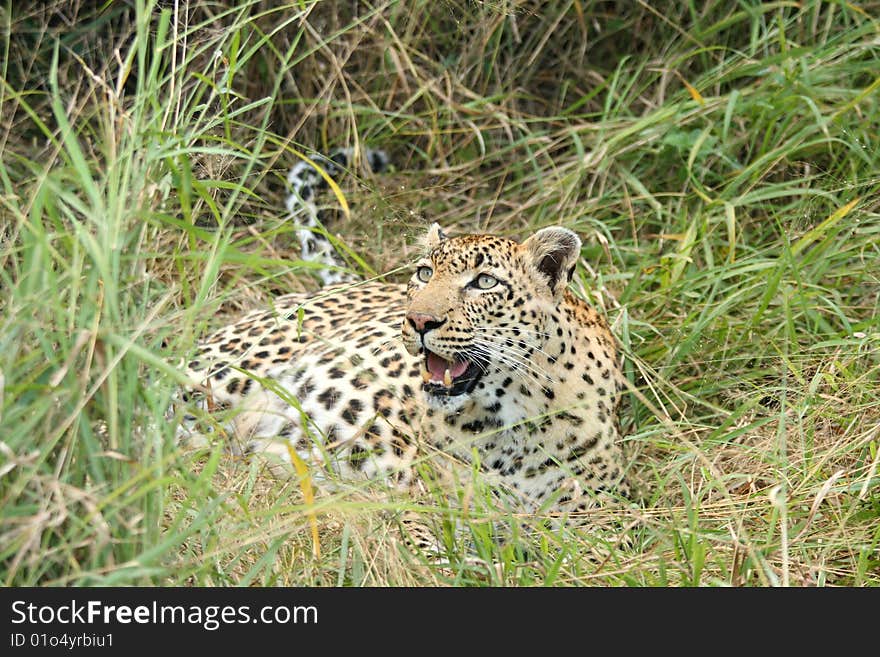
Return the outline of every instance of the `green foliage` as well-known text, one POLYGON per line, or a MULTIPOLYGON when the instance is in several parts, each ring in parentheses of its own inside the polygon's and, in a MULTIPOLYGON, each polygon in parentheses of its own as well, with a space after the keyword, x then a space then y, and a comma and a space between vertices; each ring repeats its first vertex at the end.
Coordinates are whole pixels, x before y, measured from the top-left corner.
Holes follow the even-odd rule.
POLYGON ((439 2, 267 2, 162 3, 139 0, 133 3, 6 3, 0 10, 0 570, 3 584, 628 585, 879 584, 878 506, 880 187, 880 59, 877 4, 817 2, 668 3, 662 13, 647 3, 439 2), (488 490, 461 488, 457 505, 436 489, 425 503, 391 498, 366 483, 304 503, 298 481, 275 481, 257 463, 235 459, 219 445, 194 452, 179 449, 167 410, 180 375, 175 364, 207 327, 282 292, 313 287, 313 269, 299 259, 294 225, 283 216, 284 176, 298 154, 369 142, 392 152, 394 173, 342 186, 356 200, 352 221, 330 227, 354 272, 389 271, 411 261, 413 240, 430 218, 457 232, 481 230, 519 236, 552 223, 574 228, 586 239, 576 290, 607 311, 623 346, 631 395, 622 415, 644 501, 630 508, 596 511, 596 531, 555 530, 498 509, 488 490), (442 537, 442 563, 410 554, 395 541, 397 513, 407 510, 426 518, 442 537), (320 520, 320 557, 309 532, 312 513, 320 520))

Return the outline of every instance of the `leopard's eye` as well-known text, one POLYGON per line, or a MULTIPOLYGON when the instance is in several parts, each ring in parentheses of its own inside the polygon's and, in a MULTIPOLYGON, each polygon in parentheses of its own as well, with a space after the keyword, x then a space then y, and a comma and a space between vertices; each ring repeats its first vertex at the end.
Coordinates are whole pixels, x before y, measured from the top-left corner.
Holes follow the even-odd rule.
POLYGON ((483 273, 478 276, 472 283, 473 286, 479 289, 487 290, 497 286, 499 280, 489 274, 483 273))
POLYGON ((417 269, 416 274, 417 279, 421 282, 426 283, 430 280, 433 274, 433 268, 426 266, 422 266, 417 269))

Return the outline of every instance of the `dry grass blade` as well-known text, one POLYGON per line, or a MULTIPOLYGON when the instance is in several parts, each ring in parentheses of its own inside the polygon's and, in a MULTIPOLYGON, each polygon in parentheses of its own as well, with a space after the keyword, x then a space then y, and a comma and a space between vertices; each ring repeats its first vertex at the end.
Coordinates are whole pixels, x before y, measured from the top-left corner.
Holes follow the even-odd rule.
MULTIPOLYGON (((293 463, 303 495, 305 503, 307 507, 313 507, 315 500, 310 473, 307 465, 298 455, 292 445, 288 443, 286 447, 292 463, 293 463)), ((320 558, 321 552, 317 518, 314 508, 310 508, 306 513, 309 519, 312 537, 312 553, 315 558, 320 558)))

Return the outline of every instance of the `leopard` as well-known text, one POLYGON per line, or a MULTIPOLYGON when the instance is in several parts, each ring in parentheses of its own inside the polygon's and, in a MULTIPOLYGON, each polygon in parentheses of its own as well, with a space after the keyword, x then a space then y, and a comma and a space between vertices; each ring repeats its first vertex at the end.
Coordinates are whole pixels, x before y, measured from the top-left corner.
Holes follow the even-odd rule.
POLYGON ((402 492, 415 490, 425 459, 475 474, 523 513, 558 518, 567 526, 593 507, 627 500, 632 492, 618 414, 624 388, 620 349, 604 315, 573 291, 572 281, 581 257, 582 243, 577 233, 563 226, 542 227, 521 241, 496 234, 449 234, 434 222, 426 232, 408 283, 393 283, 379 279, 331 284, 315 292, 297 292, 279 296, 202 339, 185 363, 188 436, 224 435, 244 454, 265 456, 283 467, 305 463, 316 482, 379 480, 402 492))

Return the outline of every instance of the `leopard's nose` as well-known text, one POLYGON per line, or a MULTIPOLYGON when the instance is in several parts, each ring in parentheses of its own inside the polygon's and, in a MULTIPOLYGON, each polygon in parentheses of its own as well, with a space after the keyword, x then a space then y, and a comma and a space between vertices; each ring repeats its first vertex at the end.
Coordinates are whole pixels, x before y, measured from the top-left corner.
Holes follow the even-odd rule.
POLYGON ((407 312, 406 319, 416 332, 422 335, 441 326, 446 320, 431 314, 414 312, 407 312))

